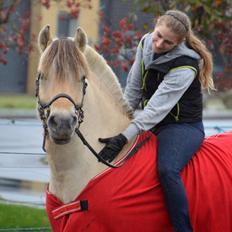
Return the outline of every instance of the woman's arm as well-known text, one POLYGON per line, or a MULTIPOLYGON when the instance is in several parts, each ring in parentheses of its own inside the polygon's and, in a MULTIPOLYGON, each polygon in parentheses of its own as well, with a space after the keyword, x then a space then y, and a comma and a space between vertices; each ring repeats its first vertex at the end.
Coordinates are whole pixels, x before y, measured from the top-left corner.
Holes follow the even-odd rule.
POLYGON ((182 96, 189 87, 193 81, 196 76, 196 72, 189 68, 177 68, 164 76, 164 79, 159 86, 157 90, 153 95, 148 102, 147 106, 139 113, 137 115, 126 130, 122 134, 129 140, 136 135, 142 131, 146 131, 150 129, 163 120, 165 117, 177 103, 182 96))

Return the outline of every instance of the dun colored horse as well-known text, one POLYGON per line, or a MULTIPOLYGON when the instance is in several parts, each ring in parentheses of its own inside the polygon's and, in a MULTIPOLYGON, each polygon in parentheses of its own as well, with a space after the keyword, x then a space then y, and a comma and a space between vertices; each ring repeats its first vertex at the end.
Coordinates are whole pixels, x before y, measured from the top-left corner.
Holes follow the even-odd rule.
MULTIPOLYGON (((142 232, 171 232, 173 229, 169 220, 156 170, 156 138, 151 132, 144 132, 138 136, 126 146, 113 163, 119 168, 108 167, 94 157, 91 153, 98 153, 103 146, 98 142, 98 137, 107 137, 118 134, 128 126, 132 117, 132 112, 123 97, 121 89, 116 77, 101 55, 87 44, 87 36, 82 29, 78 27, 74 39, 51 39, 49 26, 45 26, 41 31, 39 37, 39 44, 41 55, 38 67, 37 92, 39 114, 44 126, 44 146, 46 150, 51 171, 51 175, 47 193, 46 208, 53 231, 58 232, 77 232, 81 231, 100 232, 142 232)), ((206 138, 201 148, 181 173, 187 193, 190 211, 191 221, 196 232, 232 232, 232 133, 226 133, 206 138)))

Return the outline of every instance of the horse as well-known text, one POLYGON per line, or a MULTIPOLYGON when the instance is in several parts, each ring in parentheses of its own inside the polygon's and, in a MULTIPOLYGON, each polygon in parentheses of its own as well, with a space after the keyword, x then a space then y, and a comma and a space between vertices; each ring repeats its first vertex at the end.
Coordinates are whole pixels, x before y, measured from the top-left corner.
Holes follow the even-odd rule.
MULTIPOLYGON (((48 188, 46 194, 46 209, 52 229, 56 232, 86 231, 95 232, 123 232, 127 231, 140 232, 172 232, 173 228, 170 222, 156 169, 157 155, 156 157, 157 137, 150 131, 141 133, 129 142, 111 164, 99 162, 101 159, 91 155, 98 153, 103 147, 98 141, 98 137, 107 137, 118 134, 128 126, 133 117, 133 113, 123 96, 122 90, 116 76, 103 57, 88 44, 87 36, 82 28, 77 28, 74 38, 51 39, 50 26, 46 26, 39 32, 38 43, 41 53, 38 68, 38 75, 36 89, 38 101, 38 111, 44 127, 44 142, 43 146, 46 151, 51 173, 48 188)), ((201 147, 183 170, 181 174, 187 193, 191 222, 195 232, 232 232, 232 132, 207 137, 201 147)))

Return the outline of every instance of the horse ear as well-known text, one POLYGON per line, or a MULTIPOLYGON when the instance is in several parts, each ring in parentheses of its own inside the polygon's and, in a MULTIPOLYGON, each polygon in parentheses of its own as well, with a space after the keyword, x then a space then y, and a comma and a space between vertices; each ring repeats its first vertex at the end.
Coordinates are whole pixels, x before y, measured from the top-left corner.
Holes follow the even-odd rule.
POLYGON ((74 41, 78 48, 79 48, 83 53, 85 49, 87 44, 87 36, 84 30, 80 27, 78 27, 75 34, 74 41))
POLYGON ((38 40, 38 46, 41 52, 43 52, 49 44, 51 42, 50 27, 51 26, 47 25, 43 27, 39 33, 38 40))

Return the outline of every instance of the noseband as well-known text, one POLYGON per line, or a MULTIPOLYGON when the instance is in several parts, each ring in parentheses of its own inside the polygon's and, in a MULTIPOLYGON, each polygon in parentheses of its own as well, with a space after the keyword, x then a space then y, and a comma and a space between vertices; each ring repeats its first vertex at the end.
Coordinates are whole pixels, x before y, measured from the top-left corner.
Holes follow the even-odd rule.
POLYGON ((47 103, 43 103, 40 98, 39 93, 40 81, 43 77, 43 73, 39 72, 37 77, 36 80, 36 93, 35 95, 37 99, 39 115, 43 125, 44 133, 42 149, 46 152, 45 146, 46 140, 48 133, 48 129, 47 120, 50 114, 50 106, 57 100, 61 98, 65 98, 69 100, 73 105, 75 109, 75 112, 78 118, 78 126, 75 130, 75 132, 79 138, 80 138, 84 145, 88 147, 88 148, 91 152, 98 160, 98 161, 103 163, 109 167, 116 168, 123 166, 121 165, 115 166, 111 164, 106 161, 100 156, 98 154, 93 148, 86 140, 83 135, 80 131, 79 128, 84 119, 84 112, 82 108, 83 107, 84 97, 86 93, 87 83, 85 79, 85 76, 81 79, 82 83, 82 97, 81 102, 80 104, 76 104, 74 100, 68 95, 63 93, 61 93, 55 96, 47 103))

